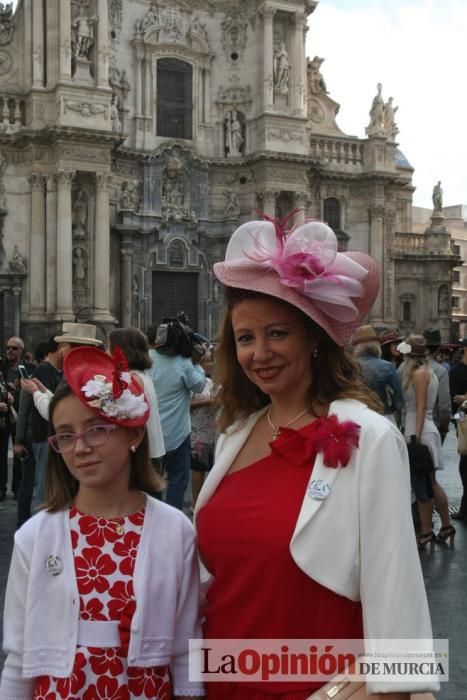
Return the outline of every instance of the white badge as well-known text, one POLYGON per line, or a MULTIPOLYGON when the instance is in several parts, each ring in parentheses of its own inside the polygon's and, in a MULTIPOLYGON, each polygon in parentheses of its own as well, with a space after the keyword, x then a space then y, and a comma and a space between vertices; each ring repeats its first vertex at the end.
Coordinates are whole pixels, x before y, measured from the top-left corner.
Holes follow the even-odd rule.
POLYGON ((317 500, 324 500, 328 495, 330 491, 330 488, 326 481, 322 480, 314 480, 310 482, 308 487, 309 495, 312 499, 317 500))
POLYGON ((60 574, 62 570, 62 563, 60 557, 51 554, 47 556, 45 563, 45 568, 47 573, 53 576, 60 574))

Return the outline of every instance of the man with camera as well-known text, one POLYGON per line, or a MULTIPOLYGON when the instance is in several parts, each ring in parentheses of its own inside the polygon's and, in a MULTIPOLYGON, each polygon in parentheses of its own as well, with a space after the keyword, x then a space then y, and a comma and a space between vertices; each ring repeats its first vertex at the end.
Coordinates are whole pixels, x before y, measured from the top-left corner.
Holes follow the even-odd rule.
POLYGON ((155 351, 151 352, 153 363, 150 373, 155 386, 166 450, 166 454, 162 459, 162 466, 168 477, 168 485, 166 495, 167 503, 183 511, 185 492, 188 486, 191 458, 191 430, 190 407, 191 394, 202 392, 206 382, 206 375, 199 363, 205 352, 205 348, 197 341, 196 335, 184 322, 185 318, 177 318, 165 317, 157 328, 151 327, 148 331, 148 338, 150 345, 154 345, 155 351))

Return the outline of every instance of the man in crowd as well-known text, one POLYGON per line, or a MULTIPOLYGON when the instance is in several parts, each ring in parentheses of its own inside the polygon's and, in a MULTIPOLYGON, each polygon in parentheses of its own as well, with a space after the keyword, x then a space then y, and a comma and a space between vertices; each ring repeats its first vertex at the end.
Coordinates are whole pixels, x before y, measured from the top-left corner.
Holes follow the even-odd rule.
POLYGON ((443 442, 449 429, 449 424, 451 417, 451 400, 449 384, 449 375, 447 370, 435 359, 441 345, 441 334, 439 328, 428 328, 424 330, 423 335, 426 340, 427 347, 429 354, 428 358, 430 367, 437 378, 439 383, 437 399, 433 412, 433 419, 440 433, 442 442, 443 442))

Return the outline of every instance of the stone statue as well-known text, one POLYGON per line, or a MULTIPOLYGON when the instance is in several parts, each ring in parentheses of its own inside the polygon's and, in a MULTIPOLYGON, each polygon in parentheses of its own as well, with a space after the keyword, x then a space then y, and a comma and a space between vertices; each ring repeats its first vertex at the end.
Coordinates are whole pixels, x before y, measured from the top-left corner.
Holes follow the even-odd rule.
POLYGON ((72 227, 74 236, 78 238, 84 238, 86 235, 87 211, 87 203, 85 194, 83 190, 79 189, 76 194, 75 200, 72 209, 72 227))
POLYGON ((224 191, 227 200, 227 204, 224 211, 224 216, 227 218, 237 218, 240 213, 240 207, 238 201, 238 190, 233 188, 225 188, 224 191))
POLYGON ((183 161, 175 156, 168 158, 163 184, 161 204, 162 202, 162 215, 164 223, 170 220, 181 221, 188 216, 187 211, 185 174, 183 161))
POLYGON ((81 247, 76 247, 73 258, 74 276, 75 282, 81 283, 85 280, 86 274, 86 264, 85 260, 83 256, 83 251, 81 247))
POLYGON ((136 184, 127 182, 129 181, 124 181, 121 186, 120 200, 119 202, 121 210, 126 210, 135 211, 137 204, 136 184))
POLYGON ((399 130, 395 122, 395 114, 399 108, 393 106, 393 97, 389 97, 388 102, 384 106, 384 111, 383 120, 385 135, 393 140, 394 140, 399 130))
POLYGON ((368 136, 385 135, 384 126, 384 102, 381 94, 382 90, 382 83, 377 83, 377 94, 373 100, 370 112, 370 122, 366 130, 368 136))
POLYGON ((310 94, 326 94, 328 93, 324 79, 321 73, 320 68, 325 59, 315 56, 312 60, 308 59, 307 68, 308 86, 310 94))
POLYGON ((10 42, 13 32, 13 5, 11 2, 4 5, 4 3, 0 1, 0 45, 4 45, 10 42))
POLYGON ((290 66, 288 58, 288 54, 284 42, 281 42, 279 48, 274 51, 274 86, 277 91, 283 94, 288 94, 288 89, 290 66))
POLYGON ((120 116, 119 104, 119 100, 118 95, 114 94, 112 98, 110 113, 112 128, 112 132, 116 133, 120 133, 122 130, 122 122, 120 116))
POLYGON ((227 113, 225 122, 226 126, 226 148, 228 157, 238 157, 242 155, 242 148, 244 141, 242 133, 242 126, 238 118, 238 114, 236 110, 232 110, 227 113))
POLYGON ((448 314, 450 311, 450 299, 449 292, 448 288, 444 284, 439 288, 438 297, 438 314, 448 314))
POLYGON ((441 187, 441 181, 437 181, 439 182, 434 186, 432 196, 433 206, 435 212, 441 212, 443 205, 443 191, 441 187))
POLYGON ((96 16, 89 16, 89 3, 85 0, 81 0, 78 17, 72 23, 72 27, 74 31, 73 52, 76 58, 82 58, 89 59, 90 51, 94 43, 94 26, 97 20, 96 16))
POLYGON ((18 249, 17 245, 15 244, 12 257, 9 263, 9 267, 11 272, 19 273, 22 274, 26 272, 26 267, 22 257, 18 249))

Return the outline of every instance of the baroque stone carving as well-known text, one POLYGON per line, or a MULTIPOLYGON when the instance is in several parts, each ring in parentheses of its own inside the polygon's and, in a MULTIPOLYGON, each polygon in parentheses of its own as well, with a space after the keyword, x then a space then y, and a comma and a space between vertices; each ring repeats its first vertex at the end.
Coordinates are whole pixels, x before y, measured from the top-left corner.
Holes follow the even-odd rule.
POLYGON ((4 75, 10 71, 12 67, 13 63, 12 57, 9 52, 5 50, 0 50, 0 75, 4 75))
POLYGON ((221 23, 222 31, 222 45, 225 51, 230 55, 233 53, 237 54, 241 52, 245 49, 247 41, 247 33, 248 21, 246 16, 238 10, 230 11, 221 23))
POLYGON ((393 97, 390 97, 387 102, 384 106, 383 123, 385 135, 392 140, 396 140, 395 139, 399 131, 395 121, 395 114, 399 108, 393 106, 393 97))
POLYGON ((278 48, 275 49, 274 54, 274 69, 273 73, 274 77, 274 89, 280 94, 287 95, 289 90, 289 75, 291 66, 290 66, 288 54, 284 42, 281 42, 278 48))
POLYGON ((224 216, 227 218, 237 218, 240 213, 240 208, 238 200, 238 189, 230 187, 224 189, 224 194, 226 198, 227 202, 224 212, 224 216))
POLYGON ((107 117, 108 109, 106 105, 98 103, 82 102, 77 102, 70 100, 65 100, 64 105, 64 113, 66 114, 68 110, 75 111, 79 113, 84 117, 90 117, 99 114, 104 114, 106 119, 107 117))
POLYGON ((296 142, 301 143, 303 142, 303 136, 302 132, 295 130, 291 130, 287 128, 270 128, 268 132, 268 138, 269 138, 281 141, 284 143, 296 142))
POLYGON ((109 10, 108 14, 110 23, 113 27, 117 29, 121 29, 122 23, 122 0, 110 0, 109 5, 109 10))
POLYGON ((165 224, 171 220, 178 222, 188 217, 187 213, 186 190, 186 182, 185 165, 181 159, 174 155, 169 156, 165 170, 162 191, 162 217, 165 224))
POLYGON ((217 104, 223 106, 248 105, 252 103, 252 91, 251 86, 242 87, 234 85, 226 88, 220 85, 218 92, 217 104))
POLYGON ((434 212, 441 212, 443 205, 443 191, 441 187, 441 181, 438 181, 436 185, 434 186, 432 196, 432 200, 433 204, 434 212))
POLYGON ((237 110, 230 110, 225 117, 225 144, 227 157, 238 157, 243 154, 244 140, 242 125, 237 110))
POLYGON ((382 83, 377 83, 377 93, 373 100, 370 112, 370 120, 369 124, 366 128, 366 133, 368 137, 377 136, 385 136, 386 134, 384 124, 384 115, 385 105, 382 96, 382 83))
POLYGON ((137 37, 150 36, 155 35, 156 41, 160 41, 175 42, 179 41, 183 34, 183 11, 177 7, 169 6, 160 8, 154 1, 145 15, 141 20, 137 20, 135 26, 135 32, 137 37))
POLYGON ((112 132, 117 133, 121 133, 122 129, 122 122, 120 112, 120 104, 118 95, 114 94, 113 93, 110 111, 111 122, 112 128, 112 132))
POLYGON ((87 197, 84 191, 81 188, 77 190, 72 207, 72 225, 73 235, 77 238, 85 238, 87 233, 88 205, 87 197))
POLYGON ((14 26, 13 25, 13 3, 6 3, 0 2, 0 45, 4 45, 8 44, 11 40, 13 33, 14 26))
POLYGON ((308 57, 307 62, 307 81, 309 94, 319 95, 320 94, 328 94, 325 82, 320 69, 320 68, 325 59, 315 56, 312 60, 308 57))
POLYGON ((89 59, 91 49, 94 44, 94 36, 95 24, 97 20, 96 16, 90 16, 89 0, 81 0, 79 8, 79 14, 72 23, 72 49, 73 55, 77 58, 82 58, 89 59))
POLYGON ((121 186, 119 201, 119 209, 122 210, 134 211, 137 206, 137 183, 126 181, 124 181, 121 186))
POLYGON ((18 249, 16 244, 13 251, 12 257, 9 262, 9 268, 11 272, 22 274, 26 273, 26 266, 24 261, 18 249))
POLYGON ((76 246, 74 250, 73 259, 73 281, 80 285, 84 285, 86 277, 87 265, 84 249, 80 246, 76 246))

